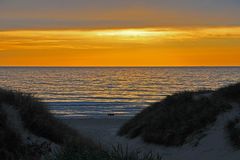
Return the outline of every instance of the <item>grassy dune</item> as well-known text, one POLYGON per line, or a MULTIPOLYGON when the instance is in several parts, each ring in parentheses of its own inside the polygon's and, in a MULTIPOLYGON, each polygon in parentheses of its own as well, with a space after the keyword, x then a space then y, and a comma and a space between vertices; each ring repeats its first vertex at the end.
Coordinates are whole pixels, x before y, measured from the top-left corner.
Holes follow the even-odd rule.
MULTIPOLYGON (((0 150, 1 160, 38 160, 42 159, 53 160, 140 160, 150 160, 161 159, 161 156, 156 156, 151 153, 142 155, 137 152, 130 152, 120 146, 114 147, 109 151, 105 150, 91 140, 85 137, 73 129, 64 124, 57 119, 48 111, 47 106, 38 99, 29 94, 19 92, 0 89, 0 150)), ((216 121, 218 115, 232 109, 231 102, 240 103, 240 83, 226 87, 213 91, 182 92, 169 96, 162 101, 153 104, 134 117, 121 127, 118 134, 122 136, 124 135, 130 138, 141 137, 145 142, 159 144, 167 146, 179 146, 189 142, 190 138, 197 134, 216 121)), ((230 140, 234 146, 240 147, 240 131, 239 127, 240 123, 239 117, 230 121, 226 125, 226 130, 230 140)))
POLYGON ((120 129, 118 133, 121 136, 126 136, 129 138, 134 138, 140 136, 145 142, 158 144, 166 146, 179 146, 184 144, 188 142, 189 138, 193 136, 215 122, 218 115, 222 113, 231 109, 230 102, 234 101, 238 101, 240 97, 240 84, 237 84, 222 88, 215 91, 208 91, 186 92, 177 93, 164 99, 163 101, 153 104, 149 107, 145 109, 140 113, 130 120, 124 125, 120 129))
POLYGON ((64 124, 55 118, 53 116, 48 110, 46 104, 42 103, 39 99, 35 98, 30 94, 23 93, 15 91, 11 91, 0 89, 0 150, 1 160, 39 160, 42 158, 49 160, 122 160, 148 160, 161 159, 160 157, 156 157, 149 153, 140 157, 138 152, 134 152, 128 153, 120 146, 113 148, 112 151, 106 151, 89 139, 79 134, 78 132, 64 124), (52 150, 51 145, 57 147, 57 150, 52 150))
POLYGON ((95 144, 91 140, 86 138, 81 135, 76 131, 65 125, 56 119, 51 115, 47 109, 46 105, 37 99, 32 96, 31 94, 27 94, 14 91, 9 91, 0 89, 0 120, 1 118, 0 126, 1 130, 0 137, 0 150, 6 157, 10 157, 16 159, 23 157, 26 159, 30 159, 34 156, 36 156, 36 152, 39 152, 39 155, 42 154, 41 151, 43 147, 48 147, 41 144, 34 144, 34 142, 23 142, 24 140, 31 141, 30 136, 23 140, 21 138, 24 131, 28 132, 32 135, 43 138, 47 140, 51 143, 62 146, 66 145, 73 142, 85 147, 92 148, 97 148, 95 144), (11 126, 7 120, 8 119, 14 119, 14 117, 7 117, 7 111, 12 112, 16 111, 18 113, 20 118, 15 120, 21 121, 23 126, 20 128, 17 126, 19 122, 13 122, 11 126))

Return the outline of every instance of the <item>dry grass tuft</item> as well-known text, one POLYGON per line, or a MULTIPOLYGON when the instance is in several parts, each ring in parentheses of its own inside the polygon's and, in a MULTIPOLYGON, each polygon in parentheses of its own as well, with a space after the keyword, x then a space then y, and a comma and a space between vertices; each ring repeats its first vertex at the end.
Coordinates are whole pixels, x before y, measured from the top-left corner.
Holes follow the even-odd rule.
POLYGON ((231 109, 231 105, 230 105, 224 100, 214 95, 212 91, 200 91, 196 92, 184 92, 178 93, 168 97, 162 101, 154 104, 144 110, 122 126, 118 133, 119 135, 123 136, 125 135, 130 138, 134 138, 138 136, 142 137, 145 142, 158 144, 168 146, 177 146, 182 145, 186 142, 187 138, 200 131, 209 125, 215 122, 218 115, 226 110, 231 109))

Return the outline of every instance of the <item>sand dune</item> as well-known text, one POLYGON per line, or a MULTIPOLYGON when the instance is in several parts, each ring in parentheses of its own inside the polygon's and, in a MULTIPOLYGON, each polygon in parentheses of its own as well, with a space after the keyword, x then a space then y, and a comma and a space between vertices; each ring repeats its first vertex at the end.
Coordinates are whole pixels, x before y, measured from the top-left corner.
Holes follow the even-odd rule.
POLYGON ((117 136, 117 132, 127 119, 119 119, 114 117, 110 117, 105 119, 64 119, 63 122, 74 128, 78 130, 83 134, 90 137, 90 138, 106 147, 106 148, 111 149, 113 145, 115 146, 120 145, 124 148, 128 147, 129 151, 134 150, 138 150, 143 152, 147 152, 151 151, 162 156, 164 160, 214 160, 214 159, 221 160, 238 160, 240 156, 240 151, 235 150, 230 143, 224 128, 226 123, 230 120, 235 118, 239 116, 240 110, 239 106, 236 104, 232 104, 234 108, 230 111, 219 115, 217 120, 214 125, 210 126, 202 133, 198 136, 190 143, 184 145, 180 147, 167 147, 145 143, 139 138, 131 140, 121 137, 117 136))

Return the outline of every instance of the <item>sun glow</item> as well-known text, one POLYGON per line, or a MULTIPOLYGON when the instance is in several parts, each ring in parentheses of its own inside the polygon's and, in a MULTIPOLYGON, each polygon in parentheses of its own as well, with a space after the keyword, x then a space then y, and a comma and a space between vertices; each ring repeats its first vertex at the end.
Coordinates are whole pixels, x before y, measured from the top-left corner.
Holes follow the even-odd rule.
POLYGON ((240 65, 239 57, 240 47, 240 27, 208 27, 204 28, 158 28, 126 29, 77 30, 32 30, 0 31, 0 65, 62 65, 85 66, 122 66, 163 65, 240 65))
POLYGON ((141 29, 143 30, 135 29, 126 29, 124 30, 111 30, 101 31, 97 31, 96 34, 100 36, 115 36, 130 37, 144 37, 155 36, 160 33, 149 30, 145 30, 141 29))

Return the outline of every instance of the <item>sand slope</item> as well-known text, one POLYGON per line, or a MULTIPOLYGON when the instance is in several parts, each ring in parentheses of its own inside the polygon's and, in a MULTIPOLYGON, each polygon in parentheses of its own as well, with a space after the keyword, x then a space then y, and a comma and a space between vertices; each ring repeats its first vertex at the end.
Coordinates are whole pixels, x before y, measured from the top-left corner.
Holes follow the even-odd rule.
POLYGON ((62 121, 72 127, 78 130, 83 134, 93 139, 94 141, 103 145, 109 149, 114 145, 121 144, 124 148, 128 147, 129 150, 137 150, 145 152, 153 151, 155 153, 162 155, 163 159, 170 160, 234 160, 238 160, 240 157, 240 152, 232 147, 228 139, 227 134, 225 130, 225 126, 228 121, 238 116, 239 116, 240 110, 239 106, 236 104, 232 104, 234 108, 230 111, 219 115, 217 121, 211 126, 210 126, 200 134, 190 141, 190 143, 186 144, 181 147, 166 147, 157 145, 147 144, 140 139, 139 138, 131 140, 116 135, 118 130, 123 123, 127 121, 123 119, 119 119, 115 117, 111 117, 103 119, 66 119, 62 121))

